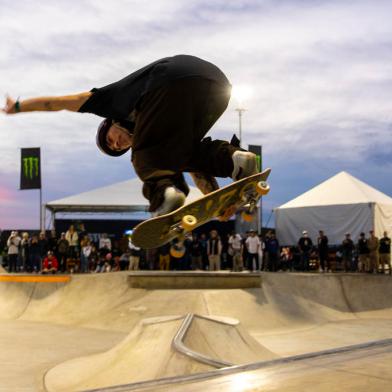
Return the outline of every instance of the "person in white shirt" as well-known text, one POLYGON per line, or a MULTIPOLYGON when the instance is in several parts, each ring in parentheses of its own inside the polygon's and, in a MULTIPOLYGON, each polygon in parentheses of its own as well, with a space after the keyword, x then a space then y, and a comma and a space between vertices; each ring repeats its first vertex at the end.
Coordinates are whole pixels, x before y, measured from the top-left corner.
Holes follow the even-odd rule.
POLYGON ((69 245, 68 250, 68 256, 71 258, 77 258, 78 256, 78 245, 79 239, 78 234, 75 229, 74 225, 70 225, 70 226, 66 233, 65 238, 68 242, 69 245))
POLYGON ((110 250, 112 249, 112 245, 111 240, 108 236, 107 233, 103 233, 99 240, 99 249, 105 248, 110 250))
POLYGON ((251 271, 259 271, 259 251, 261 244, 259 239, 254 230, 250 230, 250 236, 247 238, 245 243, 247 247, 248 253, 248 266, 251 271), (255 261, 255 268, 253 268, 253 261, 255 261))
POLYGON ((128 246, 130 250, 129 265, 129 270, 139 270, 139 266, 140 258, 141 248, 136 246, 132 243, 131 237, 130 236, 128 246))
POLYGON ((21 239, 19 236, 17 231, 12 231, 10 236, 7 241, 8 253, 8 272, 18 272, 18 259, 19 249, 21 241, 21 239))
POLYGON ((233 270, 234 272, 241 271, 243 270, 243 266, 242 249, 243 248, 242 243, 242 238, 240 234, 233 232, 232 233, 229 238, 228 242, 229 246, 229 254, 232 256, 233 260, 233 270))

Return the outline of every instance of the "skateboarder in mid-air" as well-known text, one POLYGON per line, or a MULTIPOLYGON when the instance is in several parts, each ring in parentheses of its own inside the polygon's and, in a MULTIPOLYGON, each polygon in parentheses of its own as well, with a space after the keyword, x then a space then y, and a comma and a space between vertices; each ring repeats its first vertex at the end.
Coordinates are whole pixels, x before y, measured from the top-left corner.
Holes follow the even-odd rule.
POLYGON ((230 143, 220 140, 213 140, 205 135, 226 109, 230 98, 231 85, 222 71, 213 64, 193 56, 179 55, 158 60, 109 85, 73 95, 50 97, 41 97, 23 100, 15 100, 7 96, 4 112, 8 114, 35 111, 58 111, 63 110, 92 113, 105 118, 98 127, 96 141, 101 151, 111 156, 120 156, 132 148, 132 162, 137 174, 143 182, 143 193, 150 203, 150 210, 155 216, 167 213, 183 205, 189 190, 183 176, 183 172, 190 172, 195 183, 204 194, 219 188, 214 177, 231 177, 234 181, 258 172, 255 155, 240 148, 237 139, 230 143))

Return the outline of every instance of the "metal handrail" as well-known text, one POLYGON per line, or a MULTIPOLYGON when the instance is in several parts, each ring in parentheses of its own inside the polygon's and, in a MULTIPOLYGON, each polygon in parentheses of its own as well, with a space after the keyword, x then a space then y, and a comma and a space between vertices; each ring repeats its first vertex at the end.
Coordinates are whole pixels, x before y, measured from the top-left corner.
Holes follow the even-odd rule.
MULTIPOLYGON (((172 344, 173 349, 188 357, 189 357, 199 362, 218 368, 230 367, 235 364, 225 361, 221 360, 217 360, 195 351, 186 346, 183 341, 189 329, 194 318, 199 316, 192 313, 188 313, 178 331, 173 339, 172 344)), ((209 319, 206 317, 200 317, 208 320, 224 324, 228 324, 220 321, 209 319)))

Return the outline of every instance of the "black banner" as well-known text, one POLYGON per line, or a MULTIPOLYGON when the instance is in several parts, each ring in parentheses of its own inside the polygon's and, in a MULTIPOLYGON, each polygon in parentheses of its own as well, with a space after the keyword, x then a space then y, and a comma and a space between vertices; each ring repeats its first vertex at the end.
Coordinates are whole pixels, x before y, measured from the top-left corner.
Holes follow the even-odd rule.
POLYGON ((21 167, 20 188, 21 190, 30 189, 41 189, 41 169, 40 148, 21 148, 21 167))
POLYGON ((249 151, 255 154, 256 154, 257 158, 258 168, 261 173, 262 169, 262 146, 258 145, 249 145, 248 148, 249 151))

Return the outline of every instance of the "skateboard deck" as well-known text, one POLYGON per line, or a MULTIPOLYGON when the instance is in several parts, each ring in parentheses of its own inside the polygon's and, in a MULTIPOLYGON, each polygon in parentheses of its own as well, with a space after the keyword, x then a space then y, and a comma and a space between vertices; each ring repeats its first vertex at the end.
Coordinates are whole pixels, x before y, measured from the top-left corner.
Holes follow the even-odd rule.
POLYGON ((182 206, 176 210, 166 214, 146 220, 135 227, 132 234, 132 242, 137 246, 145 249, 156 248, 161 246, 169 242, 175 238, 181 238, 187 233, 215 218, 220 217, 224 220, 228 220, 237 211, 246 205, 246 209, 244 217, 253 218, 252 214, 261 196, 268 193, 269 189, 268 185, 266 181, 270 173, 271 169, 266 169, 264 171, 242 179, 232 183, 224 187, 207 194, 200 198, 182 206))

